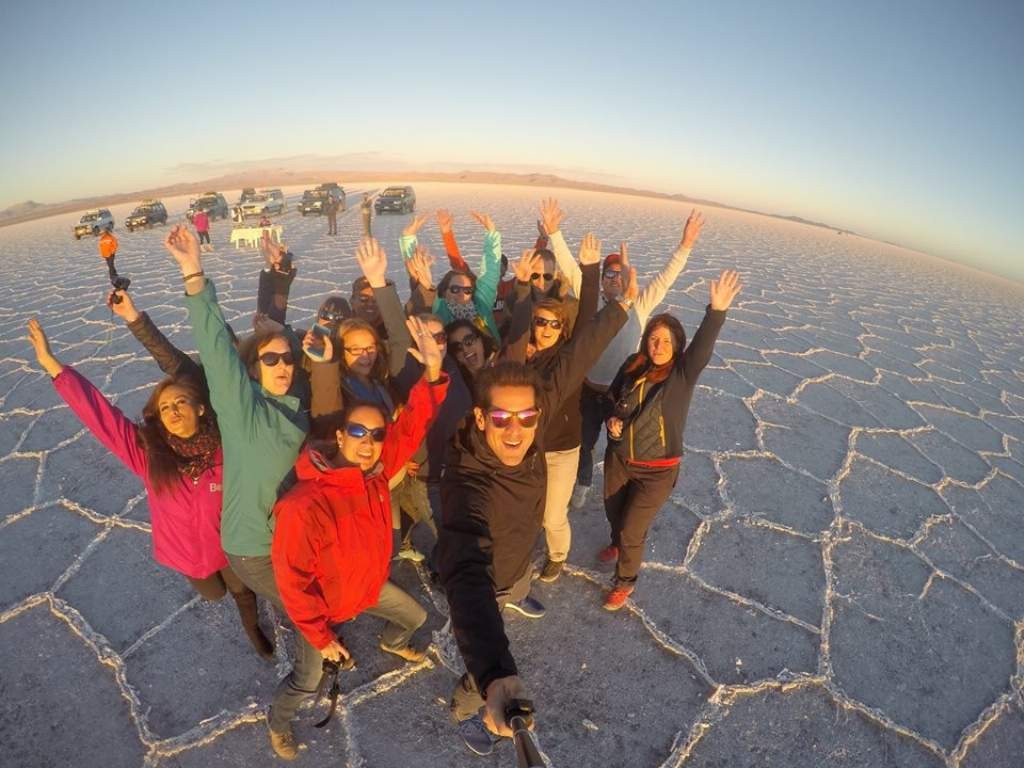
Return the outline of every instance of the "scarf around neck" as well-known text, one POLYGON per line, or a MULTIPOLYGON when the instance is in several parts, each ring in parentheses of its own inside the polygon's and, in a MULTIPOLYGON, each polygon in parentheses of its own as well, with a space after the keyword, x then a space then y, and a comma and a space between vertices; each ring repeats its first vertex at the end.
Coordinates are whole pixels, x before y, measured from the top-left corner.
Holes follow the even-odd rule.
POLYGON ((164 430, 164 437, 167 443, 177 458, 179 472, 195 481, 206 471, 214 466, 214 457, 220 445, 220 437, 218 431, 207 422, 201 422, 199 430, 196 434, 187 439, 178 437, 164 430))

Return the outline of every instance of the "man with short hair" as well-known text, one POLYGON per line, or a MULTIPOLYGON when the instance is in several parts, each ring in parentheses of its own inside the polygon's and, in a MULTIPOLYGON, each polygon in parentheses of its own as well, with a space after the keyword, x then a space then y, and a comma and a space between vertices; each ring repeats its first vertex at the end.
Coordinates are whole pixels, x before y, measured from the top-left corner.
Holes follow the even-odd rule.
MULTIPOLYGON (((635 272, 621 300, 610 303, 589 322, 581 324, 572 340, 564 345, 544 385, 522 363, 506 362, 480 372, 472 418, 456 436, 441 486, 443 516, 435 558, 440 578, 446 592, 453 631, 467 669, 453 694, 452 711, 466 745, 477 754, 489 754, 493 745, 488 730, 503 736, 511 735, 503 713, 512 699, 526 697, 504 629, 502 610, 508 608, 533 619, 544 615, 544 606, 529 596, 533 547, 541 530, 546 496, 547 471, 541 441, 547 420, 558 413, 561 402, 581 384, 584 375, 625 322, 635 293, 635 272)), ((596 262, 584 268, 597 268, 596 262)))
POLYGON ((339 199, 332 193, 328 193, 327 198, 324 204, 324 209, 327 216, 328 224, 328 235, 333 236, 337 236, 337 216, 340 205, 339 199))

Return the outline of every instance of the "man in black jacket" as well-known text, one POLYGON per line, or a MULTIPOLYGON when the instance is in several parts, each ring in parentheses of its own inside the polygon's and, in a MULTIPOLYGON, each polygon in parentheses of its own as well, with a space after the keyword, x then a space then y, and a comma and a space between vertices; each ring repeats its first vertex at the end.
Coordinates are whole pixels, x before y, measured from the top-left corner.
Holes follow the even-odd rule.
POLYGON ((636 296, 635 270, 631 270, 622 300, 609 303, 593 320, 578 327, 572 341, 564 345, 543 384, 521 363, 505 362, 481 372, 477 380, 473 420, 456 436, 441 488, 443 515, 436 556, 439 575, 446 592, 454 634, 467 668, 453 695, 452 710, 468 747, 479 755, 491 752, 491 738, 483 727, 501 736, 511 736, 504 713, 511 699, 527 698, 503 627, 502 608, 512 607, 529 616, 543 616, 543 606, 529 597, 533 547, 541 529, 546 492, 544 448, 536 439, 544 433, 546 420, 558 412, 560 403, 582 384, 583 377, 627 319, 627 310, 636 296))

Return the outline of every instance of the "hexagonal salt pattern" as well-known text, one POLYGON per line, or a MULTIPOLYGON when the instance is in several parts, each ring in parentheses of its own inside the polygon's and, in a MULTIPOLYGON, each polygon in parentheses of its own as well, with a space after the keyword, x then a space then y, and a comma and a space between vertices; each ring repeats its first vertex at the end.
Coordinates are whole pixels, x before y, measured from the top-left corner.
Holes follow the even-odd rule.
MULTIPOLYGON (((1024 356, 1022 288, 875 242, 746 214, 710 209, 703 237, 664 303, 692 332, 707 301, 707 283, 724 267, 737 267, 745 282, 693 401, 680 480, 652 528, 638 590, 618 615, 599 609, 607 576, 592 559, 609 535, 600 500, 600 454, 594 494, 573 516, 574 547, 562 580, 535 589, 550 611, 541 622, 510 615, 508 631, 525 680, 537 698, 539 743, 557 766, 922 766, 1018 766, 1024 746, 1024 356)), ((137 480, 80 428, 31 359, 23 328, 29 316, 39 316, 58 356, 85 374, 135 417, 160 372, 101 303, 108 285, 93 241, 69 239, 69 215, 0 230, 0 586, 0 737, 8 763, 20 765, 274 765, 261 717, 288 659, 265 665, 249 650, 230 600, 208 605, 150 556, 148 507, 137 480)), ((400 562, 393 575, 431 609, 421 640, 433 639, 430 660, 411 667, 376 652, 380 621, 365 616, 344 629, 359 664, 346 678, 337 718, 323 731, 310 727, 319 714, 306 707, 295 727, 303 745, 297 765, 396 766, 410 765, 494 766, 514 763, 511 745, 499 744, 490 759, 468 755, 448 718, 447 703, 460 664, 446 623, 446 605, 422 569, 400 562)), ((669 202, 559 190, 572 248, 591 229, 609 245, 628 239, 642 282, 650 279, 677 241, 688 208, 669 202)), ((328 292, 346 293, 359 271, 352 255, 361 231, 357 210, 342 215, 339 237, 325 236, 325 222, 288 212, 281 220, 300 269, 291 296, 290 319, 301 327, 328 292)), ((481 232, 464 211, 485 208, 500 226, 509 255, 532 243, 537 198, 549 190, 422 184, 416 186, 421 212, 444 206, 456 211, 459 242, 472 264, 481 250, 481 232)), ((133 297, 177 345, 193 350, 176 271, 159 245, 165 230, 120 234, 118 268, 133 279, 133 297)), ((243 330, 253 312, 259 254, 227 246, 228 224, 213 224, 215 252, 204 260, 230 321, 243 330)), ((408 217, 375 218, 374 231, 392 257, 392 275, 404 289, 396 242, 408 217)), ((438 232, 429 224, 419 238, 440 257, 438 232)), ((291 631, 277 623, 277 644, 287 650, 291 631)), ((165 200, 177 219, 188 201, 165 200)))

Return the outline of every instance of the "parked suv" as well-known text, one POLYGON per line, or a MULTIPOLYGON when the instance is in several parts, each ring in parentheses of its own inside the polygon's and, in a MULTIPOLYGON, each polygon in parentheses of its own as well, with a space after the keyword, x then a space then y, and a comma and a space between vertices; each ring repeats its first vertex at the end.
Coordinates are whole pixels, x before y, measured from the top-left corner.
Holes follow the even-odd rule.
POLYGON ((88 235, 97 236, 104 230, 112 230, 114 227, 114 221, 112 215, 108 209, 94 209, 84 213, 75 227, 73 232, 76 240, 80 240, 83 236, 88 235))
POLYGON ((341 211, 346 211, 346 194, 343 188, 336 181, 319 184, 316 190, 325 192, 339 202, 341 211))
POLYGON ((285 210, 285 202, 283 194, 280 189, 266 189, 257 193, 241 205, 244 217, 280 214, 285 210))
POLYGON ((208 215, 211 220, 219 218, 224 219, 230 215, 230 211, 228 203, 223 194, 216 192, 206 192, 197 198, 191 201, 189 209, 186 215, 190 223, 198 210, 204 210, 208 215))
POLYGON ((416 199, 415 192, 411 186, 387 187, 375 200, 375 210, 378 215, 384 212, 411 213, 415 211, 416 199))
POLYGON ((329 196, 325 190, 318 189, 304 191, 302 198, 298 206, 298 210, 303 217, 309 214, 323 215, 324 208, 329 196))
POLYGON ((238 203, 240 206, 254 199, 257 194, 255 188, 246 188, 242 189, 238 203))
POLYGON ((162 202, 157 200, 143 200, 132 212, 125 221, 125 225, 129 232, 139 228, 149 228, 156 224, 166 224, 168 217, 166 209, 162 202))

